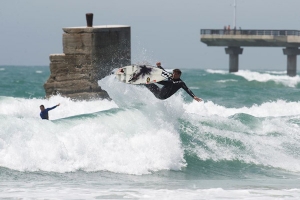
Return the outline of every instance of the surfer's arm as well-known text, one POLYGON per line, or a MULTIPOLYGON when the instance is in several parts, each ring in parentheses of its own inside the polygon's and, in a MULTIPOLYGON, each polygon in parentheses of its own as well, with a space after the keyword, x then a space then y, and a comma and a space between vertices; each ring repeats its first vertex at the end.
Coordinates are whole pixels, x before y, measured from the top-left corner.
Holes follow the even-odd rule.
POLYGON ((165 71, 165 69, 161 66, 161 62, 157 62, 156 64, 157 68, 159 68, 165 71))
POLYGON ((164 81, 166 80, 157 82, 157 84, 164 85, 166 85, 170 82, 168 81, 164 81))
POLYGON ((202 99, 196 96, 195 95, 186 85, 184 82, 181 82, 181 87, 195 100, 199 102, 203 100, 202 99))
POLYGON ((157 62, 156 64, 157 68, 161 69, 165 72, 163 76, 164 77, 169 80, 172 80, 172 76, 173 74, 169 72, 168 72, 162 67, 160 62, 157 62))
POLYGON ((60 105, 60 103, 50 108, 45 109, 49 111, 55 108, 60 105))
POLYGON ((161 66, 157 66, 157 68, 161 69, 165 71, 167 71, 161 66))
POLYGON ((166 72, 168 73, 170 72, 168 72, 162 67, 160 62, 156 63, 157 68, 161 69, 166 72))
POLYGON ((49 111, 57 107, 58 106, 54 106, 50 108, 45 109, 48 111, 49 111))

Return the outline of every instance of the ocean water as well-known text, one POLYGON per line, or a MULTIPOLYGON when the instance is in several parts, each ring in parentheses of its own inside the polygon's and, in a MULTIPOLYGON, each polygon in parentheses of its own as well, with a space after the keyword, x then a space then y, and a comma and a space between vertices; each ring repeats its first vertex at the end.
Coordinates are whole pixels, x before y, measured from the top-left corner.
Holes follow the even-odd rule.
POLYGON ((107 91, 113 100, 73 101, 68 98, 56 96, 46 100, 43 85, 50 73, 48 67, 36 66, 0 66, 0 199, 300 199, 300 76, 288 77, 285 71, 241 70, 236 73, 229 73, 225 70, 183 69, 182 78, 193 92, 205 101, 195 102, 182 90, 167 100, 158 100, 143 86, 137 86, 120 83, 111 74, 98 82, 101 87, 107 91), (62 103, 59 107, 49 112, 50 120, 46 121, 39 118, 39 107, 42 103, 48 108, 58 103, 62 103))

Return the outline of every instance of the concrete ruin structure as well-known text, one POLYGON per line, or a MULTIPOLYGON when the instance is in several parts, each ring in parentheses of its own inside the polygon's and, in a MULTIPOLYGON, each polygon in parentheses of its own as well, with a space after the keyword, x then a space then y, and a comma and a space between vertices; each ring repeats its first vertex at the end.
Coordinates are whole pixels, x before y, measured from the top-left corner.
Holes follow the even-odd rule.
POLYGON ((131 35, 130 26, 116 25, 92 26, 93 13, 86 14, 87 22, 87 27, 77 27, 63 28, 63 54, 50 54, 50 76, 44 86, 46 97, 59 94, 62 96, 69 97, 76 100, 88 100, 98 98, 109 98, 108 94, 98 86, 98 80, 99 80, 110 74, 113 69, 132 64, 131 63, 131 35))

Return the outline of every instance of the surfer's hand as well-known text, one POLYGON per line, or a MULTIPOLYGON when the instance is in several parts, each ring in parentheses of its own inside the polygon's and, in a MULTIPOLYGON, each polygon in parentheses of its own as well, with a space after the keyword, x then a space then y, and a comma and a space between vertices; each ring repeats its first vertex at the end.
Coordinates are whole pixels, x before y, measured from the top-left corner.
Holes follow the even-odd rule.
POLYGON ((201 98, 195 96, 194 99, 195 100, 199 102, 203 101, 202 100, 201 98))
POLYGON ((60 106, 60 102, 59 104, 56 105, 59 106, 60 106))

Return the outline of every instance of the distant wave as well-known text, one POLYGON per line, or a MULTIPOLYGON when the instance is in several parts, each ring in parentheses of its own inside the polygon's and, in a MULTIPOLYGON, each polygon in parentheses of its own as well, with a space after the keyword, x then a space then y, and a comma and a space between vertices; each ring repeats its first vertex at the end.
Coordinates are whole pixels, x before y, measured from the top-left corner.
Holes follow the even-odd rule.
POLYGON ((207 69, 206 72, 213 74, 227 74, 230 72, 223 70, 219 70, 207 69))
POLYGON ((280 83, 286 86, 290 87, 294 87, 300 82, 300 78, 298 75, 294 77, 290 77, 286 75, 274 75, 266 73, 261 73, 241 70, 241 71, 235 73, 235 75, 241 76, 248 80, 249 81, 255 81, 262 82, 273 81, 277 83, 280 83))
POLYGON ((284 100, 279 100, 272 102, 266 102, 260 105, 254 105, 250 107, 233 108, 229 108, 222 106, 216 104, 211 101, 208 101, 204 103, 193 102, 189 104, 184 104, 184 108, 186 112, 190 113, 199 114, 202 116, 215 116, 213 115, 224 117, 228 117, 240 113, 245 113, 257 117, 270 117, 291 116, 300 115, 300 101, 296 102, 288 102, 284 100))
POLYGON ((232 79, 228 79, 226 80, 222 80, 216 81, 221 83, 232 82, 237 82, 237 80, 232 79))
POLYGON ((266 73, 275 74, 281 74, 286 75, 287 73, 287 71, 266 71, 266 73))
MULTIPOLYGON (((296 87, 297 84, 300 83, 300 79, 299 75, 298 75, 294 77, 289 77, 289 76, 285 74, 287 73, 270 71, 268 72, 258 72, 247 70, 240 70, 237 72, 231 73, 231 74, 242 77, 249 81, 253 81, 264 82, 273 81, 278 84, 282 84, 289 87, 296 87)), ((205 70, 209 73, 218 74, 228 74, 228 72, 221 70, 205 70)))

